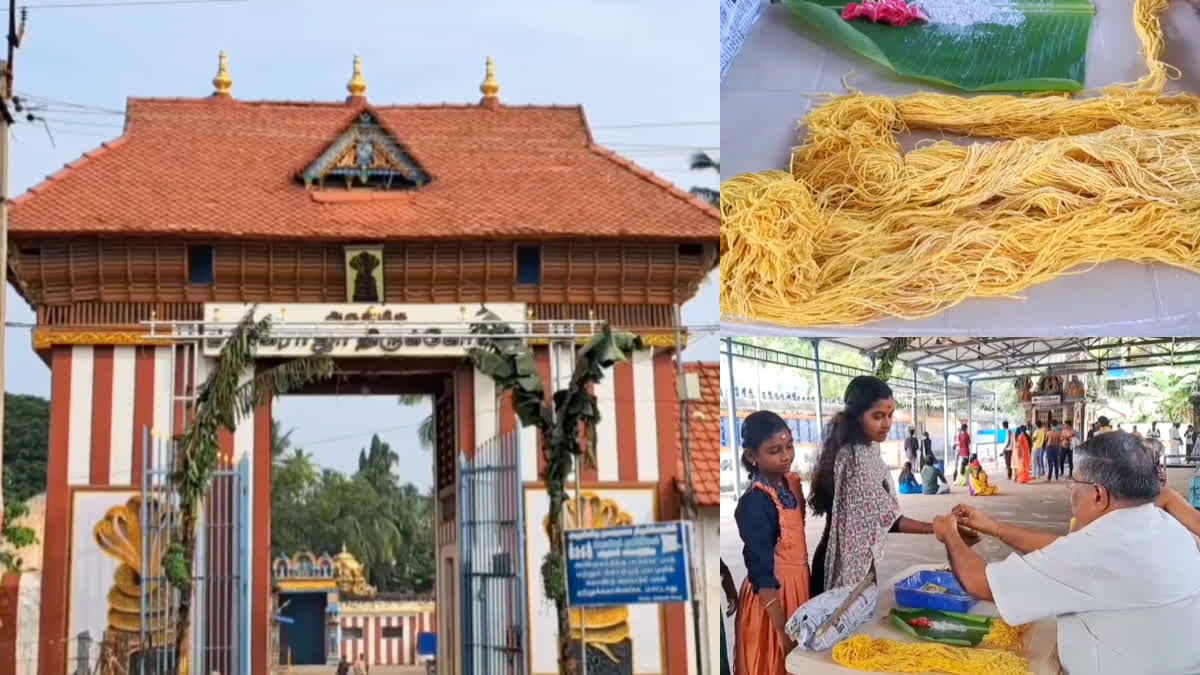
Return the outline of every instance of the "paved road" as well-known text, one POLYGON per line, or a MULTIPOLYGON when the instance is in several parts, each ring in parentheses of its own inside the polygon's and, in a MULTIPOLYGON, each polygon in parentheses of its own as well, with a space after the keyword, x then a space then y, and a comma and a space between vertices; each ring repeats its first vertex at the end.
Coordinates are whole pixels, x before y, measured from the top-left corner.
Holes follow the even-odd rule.
MULTIPOLYGON (((1002 468, 989 470, 989 476, 1000 489, 1000 494, 992 497, 970 497, 965 488, 954 486, 950 495, 899 495, 902 513, 911 518, 928 521, 935 515, 947 512, 956 504, 965 502, 985 510, 998 519, 1033 529, 1066 534, 1071 513, 1064 483, 1060 481, 1050 483, 1040 481, 1019 485, 1006 480, 1002 468)), ((881 579, 889 579, 901 570, 914 564, 946 562, 944 547, 932 536, 889 534, 885 558, 879 570, 881 579)), ((736 502, 724 498, 721 504, 721 558, 730 569, 739 588, 745 574, 741 544, 733 514, 736 502)), ((984 538, 976 547, 988 562, 1003 559, 1013 550, 996 539, 984 538)), ((809 515, 806 519, 806 537, 810 558, 818 545, 824 526, 824 519, 809 515)), ((727 638, 733 640, 732 624, 727 624, 727 638)))

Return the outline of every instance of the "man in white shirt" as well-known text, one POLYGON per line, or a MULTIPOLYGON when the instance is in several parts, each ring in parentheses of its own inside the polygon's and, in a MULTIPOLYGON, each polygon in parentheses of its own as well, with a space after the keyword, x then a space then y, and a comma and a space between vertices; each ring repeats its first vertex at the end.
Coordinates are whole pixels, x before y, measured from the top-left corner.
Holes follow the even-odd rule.
POLYGON ((1001 524, 970 506, 957 506, 953 516, 936 516, 933 525, 936 537, 946 545, 953 573, 968 593, 979 599, 994 600, 1001 617, 1012 626, 1050 617, 1057 617, 1059 659, 1069 675, 1200 673, 1200 640, 1195 639, 1196 626, 1200 626, 1200 549, 1189 530, 1200 535, 1200 515, 1172 491, 1161 492, 1153 461, 1139 439, 1122 431, 1100 434, 1075 449, 1079 479, 1067 482, 1075 530, 1064 537, 1001 524), (960 523, 1001 539, 1017 551, 1001 562, 987 563, 960 539, 957 528, 960 523))
POLYGON ((1174 422, 1169 432, 1169 446, 1171 455, 1180 455, 1182 447, 1182 439, 1180 429, 1180 423, 1174 422))

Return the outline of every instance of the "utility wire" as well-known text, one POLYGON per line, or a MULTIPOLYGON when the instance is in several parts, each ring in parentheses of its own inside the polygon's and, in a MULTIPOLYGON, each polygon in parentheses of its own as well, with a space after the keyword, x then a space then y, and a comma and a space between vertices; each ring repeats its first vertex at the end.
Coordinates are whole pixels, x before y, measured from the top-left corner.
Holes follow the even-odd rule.
POLYGON ((246 2, 249 0, 127 0, 123 1, 64 3, 55 3, 23 5, 23 9, 66 9, 147 6, 185 5, 246 2))

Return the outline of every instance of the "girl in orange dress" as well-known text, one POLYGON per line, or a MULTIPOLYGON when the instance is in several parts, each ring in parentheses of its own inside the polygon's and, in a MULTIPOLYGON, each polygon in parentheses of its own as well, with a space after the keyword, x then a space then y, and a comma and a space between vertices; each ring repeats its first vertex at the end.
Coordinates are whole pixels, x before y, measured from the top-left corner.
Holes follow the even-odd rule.
POLYGON ((796 645, 784 632, 786 621, 809 597, 808 553, 804 529, 804 498, 798 476, 790 470, 794 455, 792 434, 784 420, 771 411, 757 411, 744 420, 742 430, 743 449, 742 462, 750 474, 751 485, 738 501, 734 515, 744 544, 743 553, 748 573, 739 593, 734 672, 740 675, 786 675, 785 658, 796 645))

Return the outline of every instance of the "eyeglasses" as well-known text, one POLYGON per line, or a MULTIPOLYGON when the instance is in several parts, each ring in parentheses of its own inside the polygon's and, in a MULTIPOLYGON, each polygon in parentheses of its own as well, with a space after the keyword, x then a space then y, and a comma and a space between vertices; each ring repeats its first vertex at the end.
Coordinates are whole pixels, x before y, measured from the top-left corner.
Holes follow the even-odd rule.
POLYGON ((1085 481, 1081 481, 1069 478, 1064 479, 1065 484, 1069 490, 1073 485, 1080 484, 1092 486, 1101 486, 1101 484, 1093 482, 1085 481))

